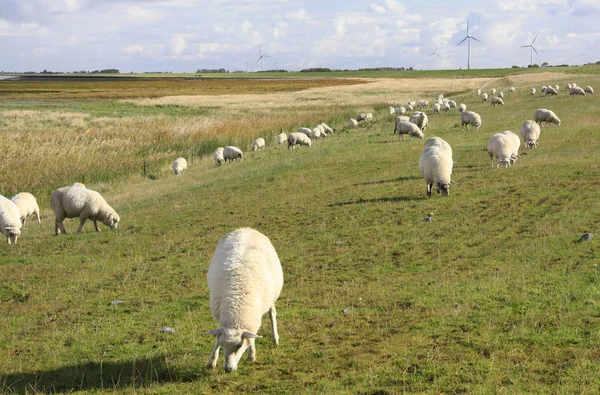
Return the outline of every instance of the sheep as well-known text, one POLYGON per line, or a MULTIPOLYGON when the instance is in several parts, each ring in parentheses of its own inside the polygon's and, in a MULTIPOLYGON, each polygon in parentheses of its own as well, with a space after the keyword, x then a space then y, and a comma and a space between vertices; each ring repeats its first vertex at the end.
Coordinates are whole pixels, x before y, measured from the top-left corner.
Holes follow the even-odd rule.
POLYGON ((435 113, 440 113, 440 111, 441 107, 439 103, 435 103, 432 107, 432 112, 435 113))
POLYGON ((39 225, 40 221, 40 211, 35 197, 30 193, 26 192, 22 192, 17 194, 10 199, 19 209, 21 222, 24 227, 27 217, 34 214, 39 225))
POLYGON ((304 127, 300 127, 302 128, 298 128, 297 132, 300 133, 302 133, 308 136, 310 136, 312 132, 312 129, 304 127))
POLYGON ((533 86, 530 90, 530 94, 533 95, 536 93, 536 88, 534 87, 533 86))
POLYGON ((561 121, 560 120, 553 111, 545 109, 538 109, 535 113, 535 121, 543 127, 544 126, 541 122, 546 122, 546 126, 549 123, 553 123, 557 125, 558 126, 560 126, 561 121))
POLYGON ((492 135, 488 141, 487 150, 490 157, 491 163, 491 167, 494 168, 494 158, 497 158, 497 167, 500 167, 500 165, 505 168, 510 166, 512 162, 511 158, 513 153, 513 143, 510 137, 505 135, 501 133, 497 133, 492 135))
POLYGON ((324 130, 319 124, 318 126, 317 126, 311 130, 311 133, 309 137, 314 140, 324 136, 325 135, 324 130))
POLYGON ((447 105, 448 103, 449 108, 456 108, 456 102, 452 100, 448 100, 447 105))
POLYGON ((449 196, 449 192, 452 181, 451 180, 453 161, 451 154, 451 149, 449 152, 441 143, 428 145, 429 140, 425 143, 425 147, 419 160, 418 167, 427 184, 426 192, 428 197, 431 197, 432 189, 435 184, 438 193, 442 192, 442 196, 449 196))
POLYGON ((295 149, 295 145, 299 145, 301 147, 304 145, 311 147, 312 143, 312 142, 308 136, 302 133, 294 132, 295 133, 290 133, 288 136, 288 151, 291 146, 294 150, 295 149))
POLYGON ((537 141, 539 138, 541 131, 540 126, 535 122, 531 120, 526 120, 520 128, 520 133, 525 143, 525 146, 530 149, 536 148, 538 144, 537 141))
POLYGON ((503 99, 504 99, 504 95, 503 92, 498 92, 497 97, 503 99))
POLYGON ((217 165, 221 165, 225 163, 225 160, 223 155, 224 151, 224 149, 223 147, 219 147, 214 151, 213 156, 213 158, 215 161, 217 165))
POLYGON ((324 123, 318 124, 323 128, 325 136, 326 135, 333 135, 334 133, 333 129, 326 124, 324 123))
POLYGON ((496 88, 492 88, 491 91, 490 90, 492 96, 496 94, 497 91, 496 88))
POLYGON ((516 88, 514 87, 509 87, 508 92, 509 93, 514 93, 516 90, 516 88))
POLYGON ((504 104, 502 98, 498 97, 492 97, 491 104, 493 106, 499 105, 503 106, 504 104))
POLYGON ((187 168, 187 162, 185 158, 181 157, 175 159, 172 165, 172 168, 175 175, 183 174, 187 168))
POLYGON ((542 86, 540 90, 542 92, 540 93, 545 93, 545 90, 548 88, 546 86, 542 86))
POLYGON ((442 111, 446 112, 450 110, 450 105, 446 102, 447 103, 442 103, 441 108, 442 111))
POLYGON ((414 110, 414 106, 411 104, 407 104, 406 109, 408 111, 412 111, 414 110))
POLYGON ((395 134, 398 129, 398 126, 400 122, 410 122, 410 118, 407 116, 398 116, 396 119, 395 124, 395 128, 393 132, 395 134))
POLYGON ((362 113, 360 114, 356 117, 356 121, 361 122, 359 121, 363 121, 367 119, 367 115, 366 113, 362 113))
POLYGON ((559 89, 559 85, 557 83, 555 86, 554 84, 554 88, 558 93, 559 89))
POLYGON ((412 138, 417 137, 423 139, 424 136, 422 130, 415 124, 411 122, 400 121, 396 122, 394 133, 397 131, 404 141, 405 138, 404 135, 407 134, 412 138))
POLYGON ((586 86, 584 89, 584 93, 588 93, 592 95, 594 94, 593 88, 590 86, 586 86))
POLYGON ((277 143, 280 145, 287 141, 287 134, 282 131, 277 137, 277 143))
POLYGON ((570 96, 579 95, 585 96, 586 94, 585 90, 580 87, 576 86, 574 87, 572 87, 569 92, 570 96))
POLYGON ((251 146, 251 150, 254 151, 256 151, 264 148, 266 143, 265 142, 264 138, 258 137, 260 138, 255 139, 251 146))
POLYGON ((458 108, 459 113, 460 112, 462 112, 466 111, 466 107, 467 108, 465 104, 464 103, 460 103, 457 108, 458 108))
POLYGON ((451 147, 446 141, 439 137, 431 137, 426 141, 424 145, 424 149, 431 147, 439 147, 447 152, 450 156, 451 157, 453 156, 453 152, 451 147))
POLYGON ((396 111, 394 107, 390 106, 388 106, 388 114, 390 115, 394 115, 396 111))
POLYGON ((256 352, 255 339, 260 337, 257 333, 260 328, 262 316, 268 312, 270 319, 274 345, 279 345, 275 304, 281 292, 284 280, 282 268, 277 254, 270 240, 263 234, 251 228, 239 228, 220 239, 208 268, 207 279, 210 296, 210 308, 212 316, 218 321, 219 327, 206 333, 217 337, 206 367, 212 369, 216 367, 220 348, 223 347, 224 355, 224 368, 226 372, 236 371, 239 360, 248 348, 248 359, 253 362, 256 360, 256 352))
POLYGON ((86 188, 76 187, 63 187, 52 192, 50 200, 50 205, 55 215, 55 235, 67 233, 64 227, 63 222, 65 218, 79 218, 80 222, 77 233, 81 232, 83 226, 87 219, 92 220, 96 231, 100 231, 97 221, 101 222, 105 225, 112 229, 117 229, 120 218, 116 212, 105 200, 100 193, 86 188))
POLYGON ((570 90, 572 88, 572 84, 568 83, 565 85, 565 89, 570 90))
POLYGON ((519 137, 514 133, 511 131, 507 130, 501 133, 502 134, 506 136, 510 139, 512 146, 512 150, 510 160, 511 165, 516 161, 519 155, 520 141, 519 137))
POLYGON ((482 99, 484 102, 487 101, 488 97, 488 94, 487 93, 483 93, 482 95, 482 99))
POLYGON ((21 213, 19 209, 15 203, 4 196, 0 195, 0 230, 7 238, 8 244, 17 243, 17 240, 21 233, 22 226, 21 213))
POLYGON ((461 128, 465 127, 464 128, 468 131, 468 125, 472 125, 477 130, 478 130, 482 123, 480 115, 474 112, 470 111, 464 111, 460 113, 461 124, 461 128))
POLYGON ((396 113, 402 115, 404 115, 406 112, 406 108, 402 106, 396 109, 396 113))
POLYGON ((349 119, 348 122, 348 126, 351 127, 356 127, 358 125, 358 121, 354 119, 349 119))
POLYGON ((371 114, 370 112, 366 114, 365 120, 367 121, 371 121, 373 118, 372 112, 371 114))
POLYGON ((545 90, 544 92, 546 96, 553 95, 557 95, 558 92, 557 91, 554 87, 548 86, 545 90))
POLYGON ((226 163, 228 160, 231 162, 234 160, 238 161, 243 158, 243 153, 241 149, 237 147, 233 146, 226 146, 225 148, 224 146, 223 156, 226 163))
POLYGON ((481 89, 476 89, 475 93, 476 93, 477 96, 480 96, 482 92, 481 89))
POLYGON ((409 118, 409 122, 411 122, 415 124, 424 132, 426 129, 428 125, 428 119, 427 115, 423 112, 414 112, 409 118))

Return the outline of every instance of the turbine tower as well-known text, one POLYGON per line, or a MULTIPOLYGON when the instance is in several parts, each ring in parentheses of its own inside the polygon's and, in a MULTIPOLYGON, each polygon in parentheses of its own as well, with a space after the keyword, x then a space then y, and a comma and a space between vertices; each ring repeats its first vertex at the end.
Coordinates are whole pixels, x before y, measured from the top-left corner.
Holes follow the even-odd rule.
POLYGON ((474 37, 469 34, 469 30, 468 19, 467 22, 467 34, 466 36, 457 46, 461 45, 465 40, 468 40, 468 69, 470 69, 471 59, 471 39, 481 43, 481 41, 474 37))
POLYGON ((435 70, 437 70, 437 59, 438 57, 442 58, 441 57, 437 51, 437 44, 435 50, 431 55, 430 53, 430 56, 434 56, 435 54, 435 70))
POLYGON ((260 56, 259 57, 256 62, 257 64, 260 60, 261 64, 261 71, 265 71, 264 70, 263 58, 267 57, 271 57, 263 54, 260 48, 260 46, 258 46, 260 56))
POLYGON ((530 47, 530 66, 533 66, 533 53, 535 50, 536 55, 539 55, 536 49, 535 49, 533 45, 537 37, 537 35, 536 35, 530 45, 525 45, 520 47, 530 47))

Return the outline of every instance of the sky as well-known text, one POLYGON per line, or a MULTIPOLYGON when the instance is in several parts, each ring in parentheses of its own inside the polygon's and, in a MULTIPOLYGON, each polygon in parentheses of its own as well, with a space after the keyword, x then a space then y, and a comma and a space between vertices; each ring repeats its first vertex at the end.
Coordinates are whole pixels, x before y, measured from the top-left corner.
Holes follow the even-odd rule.
POLYGON ((352 69, 382 67, 410 67, 429 70, 438 69, 467 68, 467 42, 457 45, 466 35, 467 19, 470 34, 482 42, 472 42, 471 68, 497 68, 529 65, 531 49, 520 46, 530 44, 536 35, 534 64, 583 64, 600 60, 600 0, 372 0, 368 1, 292 0, 0 0, 0 71, 49 71, 62 72, 116 68, 122 72, 194 72, 199 69, 217 69, 257 71, 278 68, 292 71, 308 68, 352 69), (259 61, 259 48, 266 57, 259 61), (431 55, 436 49, 440 56, 431 55))

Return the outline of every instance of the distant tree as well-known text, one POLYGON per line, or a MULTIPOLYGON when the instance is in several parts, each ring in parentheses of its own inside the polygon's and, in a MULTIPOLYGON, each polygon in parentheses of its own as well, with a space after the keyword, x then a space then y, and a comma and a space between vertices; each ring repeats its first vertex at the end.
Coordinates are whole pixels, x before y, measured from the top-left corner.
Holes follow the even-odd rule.
POLYGON ((541 67, 546 67, 550 64, 547 62, 545 62, 541 64, 541 67))
POLYGON ((519 66, 515 65, 513 65, 512 68, 514 69, 521 68, 519 66))
POLYGON ((534 64, 532 65, 528 65, 528 68, 538 68, 539 66, 538 64, 534 64))
POLYGON ((104 69, 99 71, 101 73, 119 74, 119 70, 117 69, 104 69))

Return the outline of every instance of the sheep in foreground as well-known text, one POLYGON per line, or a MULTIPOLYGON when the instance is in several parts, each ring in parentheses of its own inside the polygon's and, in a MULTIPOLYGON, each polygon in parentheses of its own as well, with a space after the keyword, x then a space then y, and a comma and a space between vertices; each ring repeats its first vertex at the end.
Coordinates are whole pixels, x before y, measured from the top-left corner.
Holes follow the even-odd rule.
POLYGON ((584 89, 584 93, 588 93, 592 95, 594 94, 593 88, 590 86, 586 86, 584 89))
POLYGON ((175 175, 183 174, 187 168, 187 162, 185 158, 181 157, 175 159, 172 165, 172 168, 175 175))
POLYGON ((283 132, 281 132, 277 137, 277 143, 280 145, 287 141, 287 134, 283 132))
POLYGON ((554 87, 548 86, 545 90, 545 92, 544 92, 546 96, 553 95, 557 95, 558 93, 558 92, 554 87))
POLYGON ((401 135, 403 140, 405 140, 404 134, 408 134, 411 138, 417 137, 423 139, 424 135, 420 128, 415 124, 411 122, 400 121, 396 122, 394 134, 397 130, 400 137, 401 135))
POLYGON ((511 131, 507 130, 501 133, 501 134, 505 135, 511 141, 512 149, 510 160, 511 165, 515 163, 518 158, 519 154, 520 144, 520 138, 514 133, 511 131))
POLYGON ((580 87, 576 86, 574 87, 572 87, 569 91, 570 96, 580 95, 585 96, 586 94, 585 90, 580 87))
POLYGON ((427 184, 426 194, 430 197, 434 185, 438 193, 442 192, 442 196, 449 196, 450 185, 452 184, 451 177, 453 165, 453 160, 451 154, 451 150, 449 151, 440 142, 440 145, 434 144, 428 146, 426 141, 426 145, 420 158, 418 166, 421 173, 427 184))
POLYGON ((525 143, 525 146, 530 149, 536 148, 538 144, 537 141, 539 138, 541 131, 540 126, 535 122, 531 120, 526 120, 522 125, 520 129, 520 133, 525 143))
POLYGON ((8 245, 12 243, 16 244, 19 236, 20 236, 22 227, 21 214, 16 204, 12 201, 1 195, 0 196, 0 227, 1 231, 7 238, 8 245))
POLYGON ((262 316, 268 312, 270 319, 274 345, 279 345, 275 304, 281 292, 284 280, 282 268, 277 254, 271 242, 265 235, 251 228, 241 228, 230 233, 220 239, 208 269, 207 279, 210 295, 210 307, 212 316, 218 321, 219 327, 206 333, 217 337, 206 366, 211 369, 216 367, 220 348, 223 347, 224 355, 224 368, 227 373, 235 371, 244 352, 248 349, 248 360, 256 361, 256 352, 255 339, 260 337, 257 333, 260 328, 262 316))
POLYGON ((411 122, 415 124, 424 132, 426 129, 428 125, 428 119, 427 115, 423 112, 414 112, 409 118, 409 122, 411 122))
POLYGON ((294 132, 295 133, 290 133, 288 136, 288 150, 291 146, 294 150, 295 149, 295 145, 299 145, 300 147, 304 145, 306 145, 310 147, 312 144, 311 139, 306 135, 302 133, 294 132))
POLYGON ((213 154, 213 158, 215 161, 217 165, 221 165, 225 163, 224 154, 224 149, 223 147, 218 147, 214 152, 213 154))
POLYGON ((31 215, 35 215, 35 216, 39 225, 40 221, 39 207, 35 197, 31 193, 25 192, 21 192, 12 197, 11 200, 17 207, 19 209, 21 222, 24 227, 26 222, 26 218, 31 215))
POLYGON ((80 223, 76 233, 80 233, 84 224, 88 219, 92 220, 96 231, 100 231, 97 221, 101 222, 105 225, 112 229, 116 229, 120 220, 119 216, 116 212, 105 200, 98 192, 85 188, 71 186, 58 189, 52 192, 50 200, 50 204, 55 216, 55 235, 67 233, 64 227, 63 222, 65 218, 79 218, 80 223))
POLYGON ((501 166, 505 168, 510 166, 512 162, 511 158, 513 151, 513 143, 510 137, 505 135, 501 133, 497 133, 492 135, 488 141, 487 150, 490 157, 491 163, 491 167, 494 168, 494 158, 498 159, 497 160, 497 167, 501 166))
POLYGON ((482 123, 480 115, 474 112, 470 111, 464 111, 460 113, 461 124, 461 128, 466 128, 464 129, 468 130, 468 125, 470 125, 476 129, 476 131, 480 127, 482 123))
POLYGON ((532 87, 530 90, 530 94, 533 95, 536 93, 536 88, 532 87))
POLYGON ((504 104, 502 98, 498 97, 492 97, 491 104, 493 106, 499 105, 503 106, 504 104))
POLYGON ((231 162, 234 160, 240 161, 239 160, 243 159, 243 153, 241 149, 237 147, 233 146, 226 146, 225 148, 224 146, 223 156, 226 163, 228 160, 231 162))
POLYGON ((487 101, 488 97, 488 94, 487 93, 483 93, 482 95, 482 99, 483 101, 487 101))
POLYGON ((553 123, 560 127, 561 120, 560 122, 560 120, 553 111, 545 109, 538 109, 535 113, 535 121, 543 127, 545 125, 541 124, 545 121, 546 125, 549 123, 553 123))
POLYGON ((453 156, 453 152, 451 147, 446 141, 439 137, 431 137, 426 141, 424 145, 424 149, 431 147, 438 147, 443 150, 447 152, 450 156, 451 157, 453 156))
POLYGON ((258 137, 260 138, 255 139, 251 146, 252 151, 256 151, 264 148, 266 143, 264 139, 265 138, 258 137))
POLYGON ((462 112, 466 111, 466 107, 467 108, 465 104, 464 103, 460 103, 457 108, 458 108, 459 113, 460 112, 462 112))

